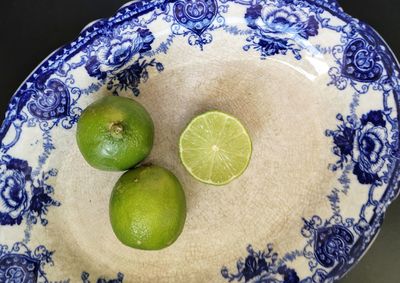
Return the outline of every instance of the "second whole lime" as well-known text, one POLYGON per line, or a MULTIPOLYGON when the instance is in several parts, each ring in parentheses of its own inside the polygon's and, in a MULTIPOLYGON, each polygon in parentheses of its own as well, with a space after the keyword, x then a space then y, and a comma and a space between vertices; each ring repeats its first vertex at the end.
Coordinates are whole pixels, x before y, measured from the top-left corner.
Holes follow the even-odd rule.
POLYGON ((103 170, 112 171, 122 171, 131 168, 148 156, 153 146, 154 134, 154 124, 149 114, 144 107, 137 102, 128 98, 116 96, 106 96, 96 101, 87 107, 83 112, 77 124, 77 132, 76 137, 78 146, 84 158, 92 167, 103 170))
POLYGON ((123 174, 114 187, 110 200, 109 209, 111 225, 116 236, 122 243, 130 247, 143 250, 159 250, 173 244, 182 232, 186 217, 186 199, 182 186, 176 177, 169 171, 161 167, 153 166, 144 166, 133 169, 123 174))

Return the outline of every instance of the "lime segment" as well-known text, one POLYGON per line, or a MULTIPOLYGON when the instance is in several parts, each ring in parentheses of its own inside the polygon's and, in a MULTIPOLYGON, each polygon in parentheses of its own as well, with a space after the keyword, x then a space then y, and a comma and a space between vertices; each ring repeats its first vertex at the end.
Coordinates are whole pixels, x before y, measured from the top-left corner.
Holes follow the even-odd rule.
POLYGON ((217 111, 210 111, 195 117, 189 124, 181 135, 179 143, 180 155, 183 164, 190 174, 197 179, 202 182, 214 185, 223 185, 228 183, 238 177, 244 172, 250 161, 252 150, 251 140, 247 131, 238 119, 228 114, 217 111))

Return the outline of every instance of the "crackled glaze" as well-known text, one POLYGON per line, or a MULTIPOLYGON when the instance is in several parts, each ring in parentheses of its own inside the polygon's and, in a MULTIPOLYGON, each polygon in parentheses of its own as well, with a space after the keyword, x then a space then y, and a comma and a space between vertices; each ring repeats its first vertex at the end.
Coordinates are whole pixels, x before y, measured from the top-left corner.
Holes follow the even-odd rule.
POLYGON ((399 71, 397 62, 387 45, 373 29, 347 15, 334 0, 186 0, 178 1, 156 0, 130 3, 119 10, 115 16, 95 22, 86 28, 76 40, 54 53, 33 72, 11 99, 5 119, 0 129, 0 282, 129 282, 163 282, 173 279, 177 282, 234 282, 315 283, 332 282, 342 277, 362 256, 378 232, 386 209, 398 194, 398 149, 399 139, 398 116, 399 71), (99 172, 88 167, 78 153, 74 140, 75 125, 84 107, 102 95, 121 95, 135 97, 152 113, 156 126, 156 142, 150 160, 172 168, 186 187, 189 211, 186 228, 178 242, 158 255, 127 250, 115 240, 108 226, 107 212, 108 190, 119 175, 99 172), (216 107, 240 117, 249 129, 257 152, 245 174, 232 185, 217 190, 197 183, 184 172, 176 156, 176 138, 193 114, 216 107))

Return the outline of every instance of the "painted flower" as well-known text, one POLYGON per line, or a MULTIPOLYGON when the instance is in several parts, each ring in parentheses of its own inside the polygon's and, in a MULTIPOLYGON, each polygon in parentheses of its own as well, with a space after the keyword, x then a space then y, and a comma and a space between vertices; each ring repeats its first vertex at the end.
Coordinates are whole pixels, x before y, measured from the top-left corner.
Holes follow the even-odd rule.
POLYGON ((295 270, 287 267, 288 266, 284 265, 278 268, 278 273, 282 275, 284 280, 283 283, 299 283, 300 281, 300 279, 295 270))
POLYGON ((237 273, 230 273, 228 269, 224 266, 221 270, 221 276, 230 282, 241 282, 243 278, 244 282, 251 283, 299 283, 300 280, 295 270, 287 267, 286 265, 282 265, 278 266, 277 262, 279 261, 277 253, 273 251, 273 247, 272 244, 268 244, 266 250, 256 252, 250 244, 247 248, 248 255, 244 261, 241 259, 236 262, 237 273))
POLYGON ((128 30, 123 31, 111 38, 105 38, 101 43, 100 48, 97 49, 95 55, 90 57, 86 65, 86 69, 91 77, 93 76, 104 79, 106 77, 107 73, 117 71, 125 64, 137 57, 137 60, 141 53, 145 52, 151 49, 150 44, 154 41, 154 37, 148 29, 143 29, 139 29, 134 31, 128 30))
POLYGON ((249 280, 244 281, 250 283, 273 283, 277 282, 284 283, 297 283, 301 282, 295 270, 288 268, 284 265, 280 267, 275 272, 269 271, 263 271, 261 274, 254 277, 249 280), (277 274, 281 274, 283 281, 278 281, 277 276, 278 278, 277 274))
POLYGON ((286 41, 290 39, 294 39, 299 36, 305 39, 318 34, 318 23, 314 16, 310 16, 302 10, 289 5, 280 7, 273 5, 267 5, 263 7, 260 5, 248 8, 246 15, 246 18, 250 27, 260 30, 261 34, 267 37, 286 41))
POLYGON ((148 68, 152 67, 156 68, 158 72, 162 72, 165 69, 162 63, 158 62, 154 59, 149 61, 145 60, 136 61, 128 67, 122 70, 113 76, 110 77, 107 83, 107 88, 117 96, 119 91, 126 91, 130 90, 134 96, 138 96, 140 93, 139 89, 139 85, 141 82, 145 82, 149 79, 149 75, 148 68))
MULTIPOLYGON (((256 31, 254 36, 249 37, 248 40, 253 43, 255 48, 261 50, 262 57, 278 54, 285 54, 289 49, 294 53, 297 59, 301 58, 299 51, 304 48, 301 41, 317 35, 319 26, 317 21, 313 15, 311 16, 304 11, 292 5, 286 5, 282 6, 274 4, 263 5, 257 4, 248 8, 245 16, 248 26, 256 31)), ((245 50, 249 50, 249 46, 244 46, 245 50)))
POLYGON ((358 181, 362 184, 372 184, 380 182, 380 172, 384 166, 388 152, 388 148, 387 144, 388 136, 384 115, 382 111, 381 110, 371 111, 361 117, 360 121, 354 121, 349 118, 345 120, 342 115, 338 114, 337 119, 343 124, 338 126, 338 130, 333 131, 327 130, 327 136, 333 137, 333 141, 335 145, 333 152, 341 159, 332 167, 334 171, 338 168, 343 168, 344 163, 350 160, 354 162, 353 172, 357 177, 358 181))
MULTIPOLYGON (((124 278, 124 274, 122 273, 118 273, 117 276, 118 277, 114 279, 98 278, 96 282, 99 283, 122 283, 124 278)), ((89 273, 85 272, 84 271, 81 275, 82 282, 85 283, 90 283, 91 281, 89 279, 90 276, 89 273)))
POLYGON ((360 183, 365 184, 372 184, 379 180, 379 174, 385 163, 385 159, 387 152, 387 148, 386 144, 388 136, 385 126, 385 122, 383 119, 383 115, 381 111, 372 111, 362 119, 363 127, 358 130, 354 143, 354 150, 353 157, 356 162, 354 167, 353 172, 357 177, 360 183))
POLYGON ((265 259, 265 258, 253 255, 250 255, 246 258, 244 268, 242 272, 246 282, 255 282, 260 281, 259 279, 266 276, 269 276, 268 267, 268 265, 265 259))
POLYGON ((27 209, 28 203, 28 196, 26 188, 31 180, 31 169, 26 161, 16 159, 12 159, 6 164, 0 165, 0 225, 12 225, 21 223, 23 216, 27 209))
POLYGON ((136 62, 133 64, 128 68, 121 72, 116 75, 117 80, 118 79, 119 83, 125 86, 133 86, 137 87, 139 84, 141 79, 142 79, 144 71, 144 67, 138 62, 136 62))
POLYGON ((340 151, 341 154, 345 156, 347 155, 351 155, 354 148, 353 143, 354 145, 355 130, 349 127, 343 127, 343 131, 339 134, 335 136, 334 137, 334 142, 340 151))

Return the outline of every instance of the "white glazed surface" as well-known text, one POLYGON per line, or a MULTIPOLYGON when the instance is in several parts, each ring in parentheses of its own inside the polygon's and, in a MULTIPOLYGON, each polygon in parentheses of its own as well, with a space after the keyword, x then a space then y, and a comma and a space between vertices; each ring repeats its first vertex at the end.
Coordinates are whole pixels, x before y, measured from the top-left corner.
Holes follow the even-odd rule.
POLYGON ((344 13, 333 2, 268 0, 252 2, 198 1, 188 2, 146 2, 125 5, 115 17, 88 25, 77 40, 47 59, 27 80, 13 98, 1 130, 0 281, 30 277, 40 282, 56 281, 87 282, 100 278, 101 282, 218 282, 230 281, 296 283, 301 282, 328 282, 338 279, 357 261, 376 235, 386 208, 397 194, 397 153, 398 134, 397 113, 398 66, 384 42, 367 26, 361 24, 344 13), (156 139, 152 153, 146 161, 164 166, 176 174, 185 188, 188 210, 186 225, 178 241, 165 250, 154 252, 137 251, 124 246, 113 235, 108 217, 108 203, 111 190, 121 173, 102 172, 89 167, 80 154, 75 141, 75 125, 83 108, 100 97, 114 94, 133 98, 145 106, 155 122, 156 139), (253 142, 253 154, 249 167, 241 177, 227 186, 215 187, 199 183, 188 174, 180 163, 177 146, 180 133, 193 116, 212 109, 222 110, 239 118, 248 129, 253 142), (195 4, 198 13, 211 12, 199 20, 193 14, 195 4), (141 9, 147 12, 135 18, 141 9))

